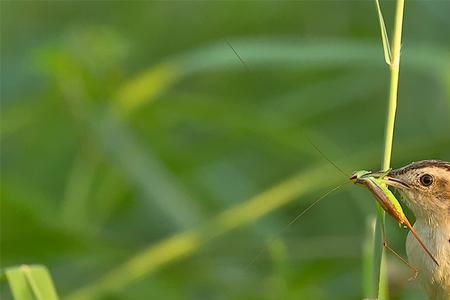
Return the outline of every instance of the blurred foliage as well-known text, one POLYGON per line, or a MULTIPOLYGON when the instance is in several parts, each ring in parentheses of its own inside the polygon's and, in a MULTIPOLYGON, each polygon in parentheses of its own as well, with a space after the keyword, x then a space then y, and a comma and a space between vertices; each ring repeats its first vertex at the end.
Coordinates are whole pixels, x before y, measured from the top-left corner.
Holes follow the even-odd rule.
MULTIPOLYGON (((325 198, 323 202, 286 230, 282 229, 313 200, 345 179, 312 148, 304 134, 348 172, 357 169, 378 169, 381 159, 388 76, 383 57, 375 5, 371 2, 84 2, 1 2, 1 267, 39 262, 48 266, 62 299, 360 299, 362 291, 362 255, 368 216, 374 213, 373 199, 363 190, 349 185, 325 198), (227 43, 231 43, 248 67, 242 64, 227 43)), ((449 2, 417 1, 406 3, 398 113, 393 156, 393 167, 421 158, 450 159, 450 25, 445 12, 450 10, 449 2)), ((413 299, 422 296, 415 283, 408 282, 408 270, 394 258, 389 261, 391 299, 413 299)), ((391 222, 389 230, 390 244, 403 255, 405 233, 391 222)), ((392 19, 390 2, 384 4, 388 29, 392 19)), ((9 299, 10 293, 2 282, 1 298, 9 299)))
POLYGON ((46 267, 38 265, 34 265, 30 266, 26 265, 22 265, 18 267, 9 268, 5 270, 5 275, 8 280, 9 285, 11 289, 11 292, 16 300, 58 300, 58 298, 50 275, 46 267))

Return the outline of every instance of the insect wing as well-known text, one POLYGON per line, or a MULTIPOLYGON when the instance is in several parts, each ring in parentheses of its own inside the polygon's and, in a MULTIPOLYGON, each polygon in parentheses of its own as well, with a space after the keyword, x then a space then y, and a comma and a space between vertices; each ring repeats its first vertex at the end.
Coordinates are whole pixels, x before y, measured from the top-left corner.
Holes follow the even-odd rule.
POLYGON ((369 177, 364 179, 364 183, 374 196, 383 209, 395 219, 399 224, 403 224, 405 219, 406 218, 400 205, 398 201, 395 197, 386 186, 384 190, 384 184, 377 182, 377 178, 369 177))
POLYGON ((400 217, 402 221, 399 223, 404 224, 405 222, 409 222, 399 202, 392 192, 388 189, 387 185, 381 180, 383 179, 376 178, 372 180, 383 192, 386 196, 391 204, 393 205, 395 210, 400 217))

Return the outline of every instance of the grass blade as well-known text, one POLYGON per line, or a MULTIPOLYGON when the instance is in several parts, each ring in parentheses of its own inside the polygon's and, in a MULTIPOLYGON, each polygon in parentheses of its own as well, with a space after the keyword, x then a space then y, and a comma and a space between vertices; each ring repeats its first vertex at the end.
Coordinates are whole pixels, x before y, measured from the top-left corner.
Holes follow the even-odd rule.
POLYGON ((15 300, 35 300, 32 292, 26 278, 25 274, 21 270, 20 267, 6 269, 5 273, 13 296, 15 300))
POLYGON ((390 67, 392 60, 391 50, 389 40, 383 16, 380 5, 379 0, 375 0, 377 9, 377 13, 378 15, 381 34, 382 41, 385 60, 385 61, 390 67))
MULTIPOLYGON (((393 41, 393 47, 390 60, 390 82, 387 117, 386 120, 384 154, 382 164, 382 170, 389 170, 391 161, 393 140, 397 102, 399 75, 400 53, 402 30, 404 6, 404 0, 397 0, 393 41)), ((373 271, 380 276, 376 278, 378 287, 378 300, 388 299, 388 291, 387 268, 385 260, 385 249, 379 245, 374 245, 375 257, 373 271)), ((385 212, 379 209, 377 225, 384 233, 384 226, 385 212)), ((382 35, 383 47, 387 47, 385 35, 382 35)), ((377 8, 379 9, 379 13, 381 16, 381 11, 377 0, 377 8)), ((381 232, 376 235, 378 239, 381 232)))
POLYGON ((59 300, 50 275, 46 267, 41 265, 32 265, 34 266, 22 265, 24 266, 15 267, 7 269, 5 273, 11 289, 11 291, 15 300, 59 300))
POLYGON ((298 174, 282 182, 236 206, 229 209, 218 215, 205 225, 195 230, 186 231, 173 236, 145 249, 103 276, 100 280, 75 292, 67 297, 68 300, 94 299, 105 290, 120 289, 150 273, 157 271, 160 267, 192 253, 201 248, 205 242, 236 228, 250 223, 302 195, 318 189, 335 185, 341 180, 337 174, 328 176, 326 181, 321 180, 323 174, 330 173, 328 164, 298 174))
POLYGON ((374 275, 372 271, 372 267, 374 259, 374 254, 375 256, 374 250, 375 240, 374 240, 376 228, 376 218, 373 216, 367 219, 367 231, 366 238, 363 244, 363 264, 362 262, 363 268, 363 295, 368 296, 374 295, 375 296, 377 292, 374 285, 375 280, 374 275))
MULTIPOLYGON (((295 68, 305 70, 319 68, 353 67, 361 64, 377 66, 377 61, 378 45, 342 39, 331 40, 311 40, 305 39, 297 40, 266 37, 255 39, 238 39, 228 41, 235 49, 239 49, 239 57, 251 57, 251 66, 258 67, 295 68)), ((223 42, 218 42, 184 52, 179 55, 168 57, 165 62, 149 67, 135 76, 121 86, 113 98, 116 107, 121 113, 126 115, 131 113, 143 105, 151 103, 160 95, 170 89, 179 81, 196 73, 207 72, 214 72, 219 69, 242 68, 242 64, 237 64, 235 55, 230 47, 223 42)), ((448 55, 444 49, 439 49, 423 47, 410 48, 405 62, 419 72, 441 73, 447 63, 448 55)), ((385 37, 388 49, 390 49, 386 33, 385 37)), ((247 66, 250 61, 245 61, 247 66)))

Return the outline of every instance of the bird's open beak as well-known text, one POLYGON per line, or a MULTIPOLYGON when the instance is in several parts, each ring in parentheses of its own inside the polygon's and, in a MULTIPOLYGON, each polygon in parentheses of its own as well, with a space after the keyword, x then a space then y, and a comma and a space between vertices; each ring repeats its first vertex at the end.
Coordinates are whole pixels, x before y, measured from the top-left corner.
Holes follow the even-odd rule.
POLYGON ((407 183, 397 178, 393 175, 389 175, 389 174, 383 178, 383 182, 388 185, 391 186, 401 189, 409 189, 410 187, 407 183))

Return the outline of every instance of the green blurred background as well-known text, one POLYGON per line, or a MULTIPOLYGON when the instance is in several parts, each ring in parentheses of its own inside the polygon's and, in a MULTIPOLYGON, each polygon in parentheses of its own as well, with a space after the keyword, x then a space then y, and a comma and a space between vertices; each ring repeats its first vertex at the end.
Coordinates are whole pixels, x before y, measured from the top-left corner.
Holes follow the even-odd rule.
MULTIPOLYGON (((1 1, 1 267, 40 262, 49 267, 61 299, 359 299, 364 295, 363 258, 369 218, 376 212, 372 197, 363 189, 348 185, 331 195, 286 230, 286 225, 312 201, 334 186, 347 180, 308 143, 308 138, 348 173, 356 169, 378 169, 381 163, 389 71, 384 62, 375 7, 373 1, 225 2, 149 2, 141 1, 111 2, 1 1), (230 45, 246 63, 240 62, 230 45)), ((394 168, 419 159, 450 159, 450 1, 406 1, 397 123, 392 163, 394 168)), ((411 273, 397 259, 389 257, 390 299, 423 299, 423 295, 416 283, 406 281, 411 273)), ((405 232, 389 221, 388 230, 391 246, 404 255, 405 232)), ((394 2, 382 3, 387 25, 391 29, 394 2)), ((6 283, 1 282, 1 298, 10 299, 6 283)))

